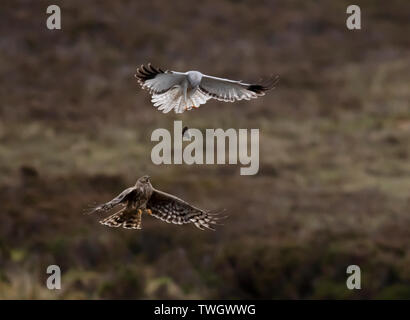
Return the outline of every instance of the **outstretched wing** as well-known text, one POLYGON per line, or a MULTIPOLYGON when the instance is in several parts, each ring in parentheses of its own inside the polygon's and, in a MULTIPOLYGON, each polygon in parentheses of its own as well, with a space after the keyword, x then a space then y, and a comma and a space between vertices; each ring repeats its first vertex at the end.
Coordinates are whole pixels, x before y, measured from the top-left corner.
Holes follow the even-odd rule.
POLYGON ((265 92, 273 88, 278 81, 278 77, 273 77, 266 81, 262 83, 256 84, 248 84, 241 81, 237 81, 226 79, 203 75, 199 87, 202 92, 208 96, 215 99, 226 102, 232 102, 243 99, 248 100, 261 96, 265 95, 265 92))
POLYGON ((153 216, 162 220, 168 223, 183 224, 193 223, 197 227, 202 230, 205 228, 213 230, 212 226, 218 224, 218 220, 223 217, 218 217, 218 213, 213 213, 209 211, 208 212, 197 208, 182 200, 174 196, 155 189, 150 199, 147 204, 147 209, 151 209, 153 216))
POLYGON ((186 76, 184 73, 177 72, 171 71, 164 71, 160 68, 155 68, 149 63, 147 66, 141 65, 141 67, 137 69, 135 76, 143 89, 148 89, 151 94, 161 94, 166 92, 175 86, 180 84, 186 76))
POLYGON ((96 206, 90 213, 90 214, 96 212, 105 212, 110 210, 116 206, 120 204, 124 204, 132 197, 136 196, 137 191, 135 187, 130 187, 125 190, 116 197, 110 201, 106 203, 96 206))

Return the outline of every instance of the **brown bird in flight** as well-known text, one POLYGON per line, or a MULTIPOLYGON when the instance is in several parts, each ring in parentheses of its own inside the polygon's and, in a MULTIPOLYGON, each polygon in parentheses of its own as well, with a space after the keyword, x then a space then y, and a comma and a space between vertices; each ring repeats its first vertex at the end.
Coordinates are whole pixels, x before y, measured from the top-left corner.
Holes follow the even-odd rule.
POLYGON ((201 230, 208 229, 215 230, 211 227, 218 224, 218 220, 226 217, 219 216, 219 212, 205 211, 195 207, 173 195, 158 190, 153 187, 150 181, 150 177, 146 175, 137 180, 136 184, 120 193, 117 197, 106 203, 97 206, 90 212, 106 212, 119 205, 124 207, 117 212, 100 221, 103 224, 112 227, 121 227, 129 229, 142 229, 142 214, 145 212, 168 223, 179 224, 179 225, 192 223, 201 230))

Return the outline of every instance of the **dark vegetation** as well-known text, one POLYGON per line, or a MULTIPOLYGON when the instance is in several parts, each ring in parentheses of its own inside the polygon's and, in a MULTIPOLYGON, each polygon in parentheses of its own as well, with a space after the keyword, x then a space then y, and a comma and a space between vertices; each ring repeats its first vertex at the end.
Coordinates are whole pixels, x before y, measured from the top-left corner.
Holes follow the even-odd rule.
POLYGON ((349 32, 345 26, 347 1, 203 1, 199 4, 191 1, 62 1, 62 31, 48 31, 45 26, 47 1, 3 1, 1 5, 0 42, 0 298, 48 298, 52 299, 105 298, 410 298, 410 62, 410 1, 361 1, 363 30, 349 32), (139 88, 133 76, 137 66, 148 61, 159 67, 180 70, 198 69, 214 75, 253 81, 273 73, 281 75, 277 89, 259 100, 230 104, 214 101, 181 116, 161 114, 152 107, 148 93, 139 88), (182 119, 185 125, 197 128, 260 128, 260 173, 256 176, 239 176, 239 168, 232 166, 154 166, 150 159, 152 130, 159 127, 172 128, 173 119, 182 119), (172 226, 144 216, 142 232, 112 229, 97 224, 100 217, 83 215, 83 209, 90 205, 108 200, 145 173, 152 176, 154 185, 204 208, 227 208, 230 216, 226 224, 215 232, 201 232, 190 226, 172 226), (45 288, 46 266, 60 264, 63 274, 62 291, 50 291, 45 288), (357 263, 362 269, 362 291, 346 290, 346 267, 357 263))

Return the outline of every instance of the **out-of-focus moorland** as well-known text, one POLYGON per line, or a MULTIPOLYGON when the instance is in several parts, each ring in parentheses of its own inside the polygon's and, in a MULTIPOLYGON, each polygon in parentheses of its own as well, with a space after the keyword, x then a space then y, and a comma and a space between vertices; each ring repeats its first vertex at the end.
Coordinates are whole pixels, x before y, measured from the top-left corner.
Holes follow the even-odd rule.
POLYGON ((345 25, 347 1, 194 1, 52 1, 62 8, 62 31, 49 31, 45 26, 47 1, 19 1, 3 0, 1 4, 0 41, 0 299, 153 298, 410 298, 410 36, 410 1, 356 1, 362 8, 362 31, 348 31, 345 25), (138 65, 149 62, 163 68, 182 71, 196 69, 213 75, 255 81, 264 75, 279 74, 281 79, 276 89, 261 99, 233 104, 211 101, 197 110, 180 115, 160 113, 152 107, 148 93, 140 89, 133 76, 138 65), (194 128, 260 128, 260 173, 256 176, 239 176, 239 166, 154 166, 151 161, 151 132, 158 127, 171 129, 175 118, 194 128), (192 226, 173 226, 144 215, 142 231, 112 229, 98 224, 100 217, 82 214, 87 205, 108 201, 143 174, 151 174, 155 187, 175 194, 198 206, 210 209, 226 208, 231 218, 215 232, 200 232, 192 226), (47 265, 58 264, 63 271, 62 290, 50 291, 45 286, 47 265), (346 290, 346 267, 357 263, 362 269, 362 290, 346 290))

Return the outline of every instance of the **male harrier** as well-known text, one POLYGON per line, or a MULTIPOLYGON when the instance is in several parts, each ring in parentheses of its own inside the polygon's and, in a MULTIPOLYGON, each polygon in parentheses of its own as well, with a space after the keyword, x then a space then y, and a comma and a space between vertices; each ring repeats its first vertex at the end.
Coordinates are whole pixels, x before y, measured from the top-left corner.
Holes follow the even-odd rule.
POLYGON ((198 108, 201 104, 205 104, 211 98, 226 102, 232 102, 243 99, 248 100, 262 96, 269 90, 273 88, 278 79, 276 76, 263 83, 255 84, 248 84, 241 81, 237 81, 209 76, 196 71, 181 72, 171 71, 164 71, 160 68, 156 68, 149 64, 146 66, 142 65, 137 70, 135 76, 143 89, 148 89, 152 96, 152 104, 165 114, 173 109, 177 113, 182 113, 193 108, 198 108))
POLYGON ((212 226, 218 224, 218 220, 224 217, 218 217, 218 213, 199 209, 180 199, 174 196, 155 189, 151 184, 149 176, 143 176, 137 180, 135 186, 126 189, 111 201, 100 205, 93 209, 91 213, 96 212, 106 212, 118 205, 124 206, 121 210, 100 221, 103 224, 112 227, 121 227, 129 229, 141 229, 141 218, 143 211, 168 223, 181 224, 179 225, 192 223, 201 230, 208 229, 214 230, 212 226))

